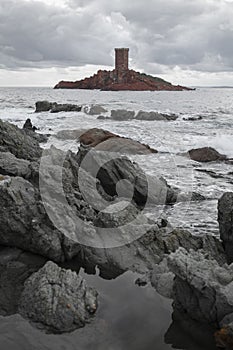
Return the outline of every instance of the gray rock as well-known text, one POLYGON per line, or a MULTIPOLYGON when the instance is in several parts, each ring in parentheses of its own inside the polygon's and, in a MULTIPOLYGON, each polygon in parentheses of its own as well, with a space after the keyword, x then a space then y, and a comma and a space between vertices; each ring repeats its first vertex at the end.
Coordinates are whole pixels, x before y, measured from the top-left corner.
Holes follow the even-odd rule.
POLYGON ((59 104, 55 102, 43 101, 37 101, 35 105, 36 105, 36 109, 35 112, 37 113, 42 112, 46 112, 50 111, 51 113, 66 112, 80 112, 82 108, 83 107, 78 105, 72 104, 59 104))
POLYGON ((82 106, 71 104, 61 104, 53 103, 50 111, 51 113, 68 112, 80 112, 82 110, 82 106))
POLYGON ((48 331, 55 333, 71 332, 83 326, 90 321, 97 308, 97 293, 94 289, 87 287, 85 280, 74 272, 60 268, 52 262, 48 262, 40 270, 27 279, 20 299, 19 308, 19 313, 24 317, 48 331))
POLYGON ((100 143, 96 146, 95 147, 96 150, 108 152, 116 152, 122 154, 140 154, 138 155, 157 153, 158 151, 148 146, 132 139, 120 137, 113 137, 111 138, 106 140, 100 143))
POLYGON ((31 163, 28 161, 23 159, 19 159, 15 157, 12 153, 8 152, 0 152, 0 174, 4 175, 17 176, 26 177, 30 177, 31 173, 30 166, 31 163))
POLYGON ((223 242, 223 245, 226 253, 227 259, 229 263, 233 262, 233 193, 229 192, 228 193, 224 193, 218 202, 218 219, 220 232, 220 236, 223 242))
POLYGON ((173 296, 174 279, 175 275, 170 271, 167 265, 167 258, 164 258, 161 262, 160 264, 156 265, 155 266, 150 274, 151 285, 155 288, 158 293, 163 296, 168 298, 172 298, 173 296))
POLYGON ((88 129, 77 129, 73 130, 62 130, 58 132, 55 136, 57 138, 61 140, 77 140, 81 135, 85 133, 88 129))
POLYGON ((233 313, 233 265, 229 266, 225 265, 221 267, 218 265, 217 261, 206 258, 202 251, 198 251, 196 252, 192 250, 188 253, 184 248, 179 248, 176 252, 169 255, 168 258, 168 264, 169 268, 175 275, 174 293, 175 307, 184 311, 193 319, 198 321, 217 324, 228 314, 233 313))
POLYGON ((159 120, 168 121, 173 121, 177 119, 179 117, 173 114, 170 115, 152 111, 150 112, 143 111, 139 111, 136 116, 135 119, 139 120, 152 121, 161 121, 159 120))
POLYGON ((221 154, 214 149, 210 147, 202 147, 204 148, 193 149, 189 151, 188 152, 189 157, 193 160, 195 161, 202 162, 206 162, 219 161, 226 160, 227 158, 226 156, 221 154))
POLYGON ((25 131, 20 129, 16 126, 7 122, 2 122, 0 119, 0 152, 10 152, 18 158, 26 159, 29 160, 33 160, 37 159, 42 155, 42 151, 37 140, 28 135, 25 131))
POLYGON ((82 168, 87 172, 98 179, 106 193, 112 197, 117 196, 117 189, 116 185, 120 182, 121 188, 121 193, 130 193, 132 200, 139 206, 143 206, 147 203, 154 204, 163 204, 172 202, 172 198, 177 196, 176 192, 169 187, 164 179, 160 178, 154 178, 146 175, 142 169, 138 165, 133 163, 126 157, 119 156, 119 157, 113 156, 107 152, 102 152, 93 150, 89 152, 85 150, 80 149, 78 155, 78 161, 82 168))
POLYGON ((117 110, 111 110, 111 119, 120 121, 129 120, 133 119, 135 115, 135 112, 134 111, 130 111, 121 109, 117 110))
POLYGON ((87 106, 84 108, 84 112, 89 115, 99 115, 103 113, 105 113, 108 111, 105 108, 100 105, 91 105, 90 108, 87 106))
POLYGON ((0 244, 20 248, 27 251, 39 254, 52 259, 55 261, 60 261, 64 260, 64 253, 61 244, 61 235, 58 230, 55 229, 49 220, 41 202, 40 202, 36 188, 28 181, 20 177, 15 177, 7 181, 0 181, 0 244))
POLYGON ((45 101, 37 101, 35 105, 36 107, 35 113, 36 111, 36 113, 50 111, 54 103, 53 102, 45 101))

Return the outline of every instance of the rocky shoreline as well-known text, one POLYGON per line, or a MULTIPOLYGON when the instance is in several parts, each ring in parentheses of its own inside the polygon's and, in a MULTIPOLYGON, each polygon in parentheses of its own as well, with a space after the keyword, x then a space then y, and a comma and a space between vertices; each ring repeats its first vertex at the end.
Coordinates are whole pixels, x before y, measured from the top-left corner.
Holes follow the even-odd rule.
MULTIPOLYGON (((232 349, 233 313, 232 241, 233 233, 233 193, 226 193, 219 200, 218 217, 220 228, 220 239, 207 235, 198 237, 185 230, 172 228, 167 220, 159 215, 154 220, 148 219, 143 210, 147 204, 155 206, 172 205, 179 201, 204 200, 195 193, 185 194, 169 185, 164 178, 151 177, 141 171, 137 165, 121 154, 121 149, 117 149, 118 155, 113 157, 111 152, 97 147, 111 139, 121 140, 118 136, 102 130, 91 129, 79 136, 80 146, 76 154, 70 151, 66 153, 53 147, 49 150, 43 150, 38 143, 46 140, 46 136, 38 134, 28 121, 23 130, 7 122, 0 121, 0 277, 1 284, 0 293, 1 314, 5 316, 18 313, 42 330, 52 333, 70 332, 91 322, 98 309, 98 291, 88 286, 83 278, 79 274, 80 266, 90 273, 94 273, 97 266, 103 278, 115 277, 127 271, 137 272, 140 276, 135 283, 141 286, 149 283, 162 295, 173 300, 174 314, 186 315, 190 322, 207 325, 216 333, 217 344, 226 349, 232 349), (64 211, 64 197, 73 216, 69 217, 69 211, 64 211), (59 174, 62 174, 62 197, 59 188, 59 174), (88 189, 88 197, 83 194, 83 188, 88 189), (84 225, 77 225, 76 219, 81 221, 84 225), (55 218, 49 214, 50 209, 55 218), (132 192, 129 183, 134 187, 132 192)), ((216 158, 208 160, 201 156, 195 161, 226 161, 222 154, 216 158)))

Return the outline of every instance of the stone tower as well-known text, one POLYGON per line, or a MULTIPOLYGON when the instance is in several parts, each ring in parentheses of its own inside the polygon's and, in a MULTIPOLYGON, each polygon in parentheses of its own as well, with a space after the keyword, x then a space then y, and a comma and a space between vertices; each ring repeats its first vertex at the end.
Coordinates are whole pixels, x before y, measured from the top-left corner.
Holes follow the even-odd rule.
POLYGON ((128 71, 128 62, 129 48, 115 48, 115 70, 120 73, 122 73, 128 71))

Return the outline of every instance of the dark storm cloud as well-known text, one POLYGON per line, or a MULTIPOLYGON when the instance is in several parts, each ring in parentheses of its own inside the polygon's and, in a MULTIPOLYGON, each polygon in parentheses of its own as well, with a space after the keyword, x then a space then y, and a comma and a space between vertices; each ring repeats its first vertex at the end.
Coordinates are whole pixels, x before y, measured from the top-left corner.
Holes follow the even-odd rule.
POLYGON ((226 0, 137 0, 132 1, 118 0, 66 0, 67 6, 62 8, 57 5, 49 6, 42 2, 29 0, 1 0, 0 5, 0 67, 15 69, 24 67, 81 66, 85 64, 112 65, 113 61, 111 55, 114 47, 121 46, 130 47, 132 62, 136 67, 159 72, 164 67, 170 67, 179 66, 184 69, 215 72, 233 70, 233 64, 233 27, 232 23, 233 3, 226 0))

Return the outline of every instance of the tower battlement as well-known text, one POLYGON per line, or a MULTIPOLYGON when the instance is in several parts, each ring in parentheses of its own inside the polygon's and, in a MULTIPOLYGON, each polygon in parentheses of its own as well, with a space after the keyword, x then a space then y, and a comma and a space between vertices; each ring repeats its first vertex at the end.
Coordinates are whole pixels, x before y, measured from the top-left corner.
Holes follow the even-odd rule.
POLYGON ((119 72, 123 72, 128 71, 129 53, 129 48, 115 48, 115 70, 119 72))

